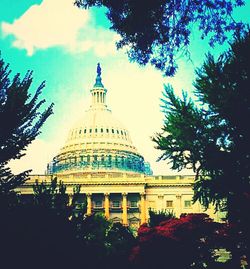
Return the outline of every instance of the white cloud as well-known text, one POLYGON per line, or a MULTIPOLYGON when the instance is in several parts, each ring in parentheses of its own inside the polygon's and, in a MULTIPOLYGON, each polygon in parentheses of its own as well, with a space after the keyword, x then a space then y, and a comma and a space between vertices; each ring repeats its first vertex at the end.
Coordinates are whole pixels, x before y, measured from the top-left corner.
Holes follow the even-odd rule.
POLYGON ((19 18, 12 23, 3 22, 1 26, 2 30, 5 35, 13 35, 15 38, 12 45, 15 47, 26 50, 28 55, 30 56, 34 54, 36 50, 59 46, 64 48, 69 51, 74 53, 87 51, 91 49, 99 56, 104 56, 115 52, 115 47, 114 42, 115 34, 111 33, 110 31, 101 29, 97 31, 91 24, 90 15, 89 11, 80 9, 73 5, 74 0, 45 0, 39 5, 33 5, 19 18))
POLYGON ((46 141, 40 139, 36 139, 27 147, 26 154, 25 156, 18 160, 14 160, 10 161, 9 166, 14 174, 17 174, 26 170, 28 170, 32 169, 32 173, 30 174, 44 174, 44 173, 46 169, 46 165, 51 161, 54 156, 54 154, 58 149, 58 144, 50 143, 46 141))

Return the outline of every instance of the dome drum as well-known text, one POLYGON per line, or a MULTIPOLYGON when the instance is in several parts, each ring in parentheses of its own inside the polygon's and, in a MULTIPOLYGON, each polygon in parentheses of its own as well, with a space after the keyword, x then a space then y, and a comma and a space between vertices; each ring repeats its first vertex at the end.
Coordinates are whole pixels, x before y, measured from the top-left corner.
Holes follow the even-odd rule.
POLYGON ((108 153, 104 151, 99 151, 95 153, 93 151, 88 154, 81 154, 75 155, 77 154, 71 154, 67 156, 57 156, 53 161, 50 171, 52 173, 59 173, 64 171, 64 173, 75 171, 84 170, 88 171, 91 170, 105 170, 110 171, 110 170, 128 171, 136 173, 145 173, 145 165, 143 157, 129 152, 113 152, 108 153))

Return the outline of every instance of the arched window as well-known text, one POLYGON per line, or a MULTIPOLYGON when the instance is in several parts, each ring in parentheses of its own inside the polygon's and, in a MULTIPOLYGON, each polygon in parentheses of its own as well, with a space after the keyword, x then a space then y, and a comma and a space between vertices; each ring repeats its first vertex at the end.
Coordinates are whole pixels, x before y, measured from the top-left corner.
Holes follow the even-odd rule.
POLYGON ((89 133, 92 133, 92 129, 89 129, 89 133))
POLYGON ((114 134, 114 129, 112 129, 112 133, 114 134))
POLYGON ((82 130, 80 128, 79 133, 80 135, 82 131, 82 130))
POLYGON ((123 131, 121 129, 121 133, 123 136, 123 131))
POLYGON ((103 128, 101 128, 101 133, 103 133, 103 128))
POLYGON ((95 133, 99 132, 98 131, 97 127, 95 130, 95 133))
POLYGON ((109 133, 109 129, 106 129, 106 132, 109 133))
POLYGON ((88 132, 86 131, 88 130, 84 129, 84 133, 88 132))
POLYGON ((119 134, 119 130, 117 130, 117 134, 119 134))

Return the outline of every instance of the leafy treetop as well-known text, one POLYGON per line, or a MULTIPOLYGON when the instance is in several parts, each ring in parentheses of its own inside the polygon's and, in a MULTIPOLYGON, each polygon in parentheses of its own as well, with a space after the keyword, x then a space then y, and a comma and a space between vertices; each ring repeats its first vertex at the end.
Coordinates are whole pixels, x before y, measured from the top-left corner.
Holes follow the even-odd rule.
POLYGON ((190 41, 190 35, 194 24, 196 24, 201 34, 201 38, 209 37, 209 45, 213 47, 216 43, 221 44, 228 39, 228 34, 231 33, 235 34, 241 31, 244 27, 241 22, 236 22, 232 16, 234 8, 245 5, 243 0, 194 0, 169 1, 167 0, 143 0, 139 1, 125 0, 76 0, 75 3, 78 7, 86 8, 103 6, 107 8, 107 16, 111 23, 111 29, 117 32, 121 38, 117 43, 117 48, 126 48, 129 59, 143 65, 150 63, 167 76, 173 76, 178 68, 176 61, 179 56, 184 55, 189 55, 188 48, 190 41))
POLYGON ((0 192, 7 192, 12 189, 23 183, 27 176, 28 170, 16 176, 11 173, 10 169, 6 168, 7 163, 12 159, 18 159, 25 155, 24 150, 35 138, 40 133, 40 129, 46 120, 52 113, 53 104, 43 111, 41 111, 41 107, 45 101, 44 99, 39 101, 38 98, 45 86, 45 82, 42 82, 32 97, 28 91, 32 83, 32 72, 28 71, 22 80, 19 73, 15 75, 13 79, 10 78, 10 74, 9 65, 4 63, 4 59, 0 58, 0 192))
POLYGON ((250 209, 250 130, 249 126, 250 110, 250 31, 243 36, 238 38, 231 44, 231 48, 216 59, 210 54, 201 68, 197 70, 197 77, 194 83, 196 97, 198 102, 196 103, 185 94, 180 98, 175 95, 171 86, 166 86, 162 105, 165 112, 165 120, 162 134, 158 133, 153 139, 157 143, 157 148, 164 152, 159 159, 169 159, 174 169, 192 168, 196 175, 194 186, 194 201, 198 200, 207 207, 211 203, 215 204, 217 209, 227 209, 227 220, 235 226, 236 233, 241 236, 235 236, 234 247, 232 255, 236 258, 232 259, 237 263, 239 257, 246 255, 249 260, 250 246, 250 233, 249 229, 250 221, 249 213, 250 209))

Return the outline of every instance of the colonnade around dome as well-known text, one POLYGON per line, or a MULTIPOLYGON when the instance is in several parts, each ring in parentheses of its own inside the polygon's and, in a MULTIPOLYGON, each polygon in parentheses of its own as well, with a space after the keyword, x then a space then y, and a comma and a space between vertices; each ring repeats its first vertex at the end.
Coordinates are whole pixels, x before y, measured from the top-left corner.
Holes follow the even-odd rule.
POLYGON ((130 171, 136 173, 144 173, 149 175, 153 173, 152 172, 148 163, 144 162, 144 159, 139 155, 130 152, 122 151, 115 151, 111 153, 107 154, 106 150, 98 150, 98 152, 88 151, 90 152, 85 151, 83 152, 79 151, 78 153, 74 152, 74 154, 68 153, 62 154, 52 161, 54 162, 48 165, 47 172, 48 174, 53 173, 58 173, 62 172, 65 173, 73 171, 93 171, 97 170, 114 171, 130 171))

